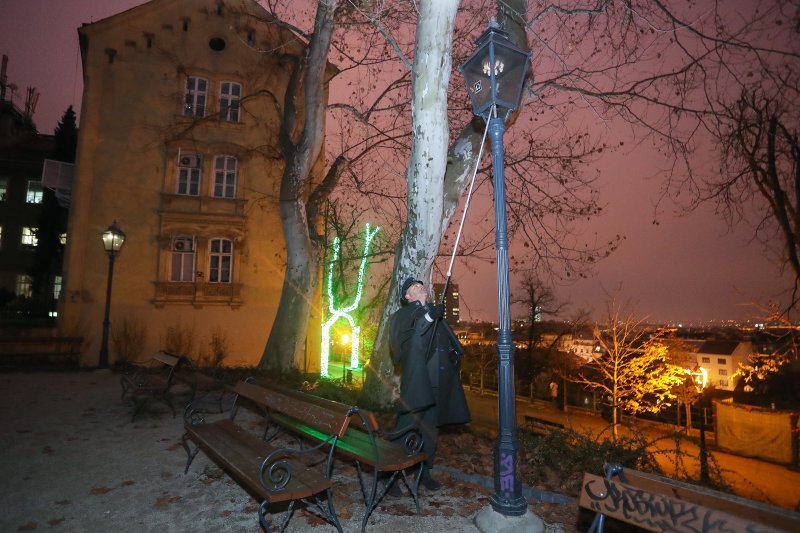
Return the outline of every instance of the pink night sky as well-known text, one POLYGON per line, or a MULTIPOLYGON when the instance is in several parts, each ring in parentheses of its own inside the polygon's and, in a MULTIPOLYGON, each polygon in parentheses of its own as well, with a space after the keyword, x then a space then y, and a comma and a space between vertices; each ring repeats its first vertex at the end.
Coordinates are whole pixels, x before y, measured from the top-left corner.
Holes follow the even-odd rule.
MULTIPOLYGON (((645 149, 637 148, 635 152, 620 152, 606 156, 599 165, 602 172, 600 190, 607 213, 591 223, 587 233, 597 233, 601 241, 618 234, 627 236, 620 249, 597 265, 595 276, 555 289, 557 296, 571 302, 572 308, 594 309, 597 317, 604 307, 607 293, 620 289, 622 298, 631 302, 639 313, 656 321, 693 322, 717 319, 744 319, 753 317, 757 312, 749 303, 774 299, 791 284, 791 277, 781 271, 758 243, 752 241, 752 232, 744 226, 729 230, 721 218, 714 214, 710 206, 687 216, 675 216, 671 205, 661 207, 658 226, 653 224, 654 205, 660 185, 653 163, 659 160, 645 149)), ((0 21, 0 52, 9 56, 8 81, 19 87, 14 102, 22 107, 26 87, 33 86, 41 93, 33 119, 41 133, 51 133, 67 106, 72 105, 80 113, 82 82, 77 30, 81 24, 99 20, 143 3, 139 0, 4 0, 0 21)), ((459 283, 462 297, 462 317, 495 321, 497 314, 494 266, 489 265, 473 274, 456 265, 453 280, 459 283)))

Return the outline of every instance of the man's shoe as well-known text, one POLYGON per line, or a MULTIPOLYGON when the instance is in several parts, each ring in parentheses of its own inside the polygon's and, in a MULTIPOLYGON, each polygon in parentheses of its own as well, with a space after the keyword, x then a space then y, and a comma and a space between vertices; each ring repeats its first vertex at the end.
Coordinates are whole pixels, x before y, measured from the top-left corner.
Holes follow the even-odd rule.
POLYGON ((421 480, 421 486, 430 491, 437 491, 441 489, 441 484, 434 479, 429 472, 425 472, 421 480))

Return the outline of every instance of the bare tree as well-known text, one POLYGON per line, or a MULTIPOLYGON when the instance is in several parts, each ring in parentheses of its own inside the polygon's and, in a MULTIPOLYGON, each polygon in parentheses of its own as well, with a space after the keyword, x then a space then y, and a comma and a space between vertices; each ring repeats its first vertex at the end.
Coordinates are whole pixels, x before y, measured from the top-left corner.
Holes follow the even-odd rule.
POLYGON ((753 206, 759 217, 754 222, 756 233, 764 244, 784 260, 794 279, 790 308, 796 305, 800 289, 800 163, 800 141, 798 137, 798 124, 800 117, 798 76, 800 72, 787 67, 787 71, 781 74, 781 86, 744 88, 736 101, 721 108, 717 116, 718 128, 714 133, 720 150, 720 171, 718 175, 709 177, 699 199, 715 201, 732 223, 744 218, 753 206))
POLYGON ((619 412, 625 410, 635 414, 641 412, 655 412, 669 405, 674 396, 673 390, 682 383, 685 376, 684 368, 668 362, 666 345, 663 340, 666 333, 663 329, 651 333, 644 325, 644 319, 636 317, 627 305, 620 305, 614 297, 607 303, 606 316, 607 324, 605 329, 598 325, 594 326, 594 337, 602 350, 594 353, 585 370, 579 372, 573 381, 599 394, 602 403, 611 409, 612 414, 613 436, 618 436, 619 412))

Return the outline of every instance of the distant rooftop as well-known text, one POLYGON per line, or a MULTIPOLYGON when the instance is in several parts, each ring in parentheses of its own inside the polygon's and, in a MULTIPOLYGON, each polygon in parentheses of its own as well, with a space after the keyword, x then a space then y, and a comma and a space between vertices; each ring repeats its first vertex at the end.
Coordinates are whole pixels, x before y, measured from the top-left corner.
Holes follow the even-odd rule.
POLYGON ((698 351, 699 353, 725 355, 732 355, 740 342, 735 340, 708 340, 701 345, 698 351))

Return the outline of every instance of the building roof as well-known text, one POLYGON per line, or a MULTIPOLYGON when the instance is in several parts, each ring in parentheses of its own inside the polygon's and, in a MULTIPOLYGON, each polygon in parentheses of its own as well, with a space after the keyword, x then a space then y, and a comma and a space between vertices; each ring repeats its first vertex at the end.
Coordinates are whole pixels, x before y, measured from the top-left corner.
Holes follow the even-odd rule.
POLYGON ((698 351, 700 353, 722 355, 731 355, 739 345, 741 341, 731 340, 708 340, 701 345, 698 351))

